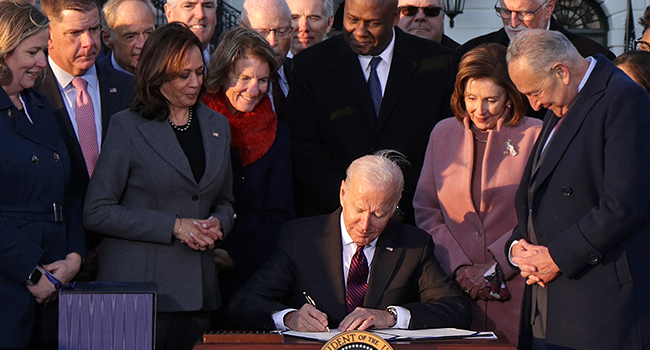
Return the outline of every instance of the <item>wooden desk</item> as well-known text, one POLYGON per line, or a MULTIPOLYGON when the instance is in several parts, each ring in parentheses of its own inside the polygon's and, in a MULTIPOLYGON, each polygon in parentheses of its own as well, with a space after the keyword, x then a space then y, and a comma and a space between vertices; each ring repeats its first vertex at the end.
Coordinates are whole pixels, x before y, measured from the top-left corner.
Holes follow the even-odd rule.
MULTIPOLYGON (((498 338, 497 340, 484 339, 479 339, 427 340, 390 342, 391 346, 396 350, 453 350, 466 349, 489 350, 517 350, 506 339, 503 333, 499 331, 494 331, 498 338)), ((260 343, 225 343, 197 344, 193 350, 277 350, 320 350, 324 343, 285 336, 282 344, 260 343)))

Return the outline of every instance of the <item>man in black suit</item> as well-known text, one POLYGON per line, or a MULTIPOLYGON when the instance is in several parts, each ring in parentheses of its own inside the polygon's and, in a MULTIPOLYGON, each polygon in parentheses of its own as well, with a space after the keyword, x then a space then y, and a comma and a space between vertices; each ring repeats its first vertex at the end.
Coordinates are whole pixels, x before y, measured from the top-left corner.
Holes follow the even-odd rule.
POLYGON ((144 44, 151 33, 155 28, 155 11, 149 0, 109 0, 102 6, 102 37, 106 46, 111 49, 110 53, 96 63, 106 68, 112 68, 130 75, 134 74, 144 44))
MULTIPOLYGON (((107 130, 111 116, 121 110, 128 108, 133 98, 133 77, 113 69, 105 69, 95 64, 100 48, 100 20, 98 4, 93 0, 43 0, 40 5, 44 13, 50 20, 49 28, 50 38, 48 44, 48 65, 45 79, 37 88, 49 101, 52 107, 71 158, 73 190, 84 199, 89 180, 100 152, 100 147, 107 130), (85 82, 83 92, 74 86, 79 81, 85 82), (80 107, 83 113, 77 113, 77 102, 82 100, 86 102, 80 107)), ((89 248, 95 247, 99 243, 97 235, 89 234, 87 241, 89 248)), ((89 260, 92 260, 92 250, 89 250, 89 260)))
POLYGON ((559 31, 571 41, 578 51, 584 57, 591 56, 599 53, 604 55, 611 60, 615 58, 614 54, 606 48, 589 38, 584 36, 572 33, 563 28, 552 16, 556 4, 556 0, 498 0, 496 8, 497 16, 501 17, 504 27, 496 31, 470 40, 457 49, 456 55, 459 59, 470 50, 484 43, 498 43, 507 47, 512 39, 517 35, 527 29, 546 29, 559 31))
POLYGON ((468 327, 471 321, 471 313, 469 303, 443 271, 433 253, 434 245, 428 233, 392 219, 404 185, 403 175, 399 167, 390 158, 395 156, 394 152, 381 151, 374 155, 364 156, 351 164, 340 187, 340 201, 342 208, 332 214, 296 220, 284 225, 278 248, 263 266, 231 301, 230 312, 239 327, 252 328, 309 331, 325 331, 327 326, 343 331, 356 329, 379 328, 399 328, 468 327), (318 308, 306 303, 304 292, 310 296, 318 308))
POLYGON ((441 0, 399 0, 398 5, 400 9, 400 19, 398 25, 404 32, 437 42, 450 49, 454 50, 461 45, 444 34, 444 12, 442 8, 441 0))
POLYGON ((533 108, 549 108, 542 131, 534 147, 515 197, 518 219, 518 224, 507 247, 511 256, 511 262, 518 265, 527 283, 522 312, 519 349, 589 349, 650 349, 650 282, 648 271, 650 264, 650 223, 648 216, 650 205, 650 149, 647 145, 646 130, 650 129, 650 99, 645 91, 602 55, 583 58, 567 38, 555 31, 531 30, 516 36, 508 50, 508 68, 510 76, 519 90, 527 96, 533 108))
POLYGON ((379 149, 395 149, 405 154, 412 166, 405 168, 405 189, 398 210, 407 222, 414 223, 412 200, 432 127, 441 119, 452 115, 449 103, 457 69, 451 62, 452 52, 438 43, 406 34, 396 26, 399 20, 397 0, 349 0, 345 2, 344 33, 304 50, 294 58, 291 89, 288 99, 288 122, 293 134, 294 148, 294 167, 297 180, 297 207, 300 216, 330 213, 338 207, 337 189, 345 174, 345 169, 354 159, 379 149))

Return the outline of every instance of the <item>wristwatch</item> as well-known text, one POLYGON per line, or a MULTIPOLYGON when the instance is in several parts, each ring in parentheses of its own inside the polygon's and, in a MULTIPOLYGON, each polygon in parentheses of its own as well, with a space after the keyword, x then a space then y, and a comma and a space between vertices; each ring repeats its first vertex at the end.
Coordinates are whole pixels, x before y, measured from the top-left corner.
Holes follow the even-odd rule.
POLYGON ((386 309, 393 317, 396 325, 397 322, 397 318, 398 314, 397 308, 393 306, 389 306, 386 309))
POLYGON ((28 286, 33 286, 37 284, 40 280, 42 276, 42 273, 39 267, 37 266, 31 273, 25 283, 28 286))

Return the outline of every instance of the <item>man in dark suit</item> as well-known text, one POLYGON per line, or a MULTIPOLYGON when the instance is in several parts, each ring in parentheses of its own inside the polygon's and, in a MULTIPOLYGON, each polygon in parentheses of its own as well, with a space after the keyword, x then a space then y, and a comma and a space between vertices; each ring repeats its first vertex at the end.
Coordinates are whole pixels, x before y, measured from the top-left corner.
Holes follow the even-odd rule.
POLYGON ((556 0, 499 0, 497 3, 497 16, 501 17, 504 27, 496 31, 470 40, 457 49, 456 55, 459 59, 470 50, 484 43, 498 43, 507 47, 511 41, 517 35, 527 29, 546 29, 559 31, 571 41, 578 51, 584 57, 591 56, 599 53, 604 55, 611 60, 615 58, 614 54, 606 48, 589 38, 584 36, 572 33, 566 30, 556 21, 551 17, 555 8, 556 0))
POLYGON ((398 5, 400 9, 400 19, 398 25, 404 32, 437 42, 450 49, 454 50, 461 45, 444 34, 444 12, 442 8, 441 0, 399 0, 398 5))
POLYGON ((518 224, 507 247, 513 264, 517 264, 530 287, 526 289, 521 321, 520 348, 603 349, 650 349, 650 304, 648 300, 650 285, 647 269, 650 264, 650 222, 647 217, 650 206, 650 149, 647 145, 646 130, 650 130, 650 120, 647 116, 650 100, 647 93, 602 55, 583 58, 567 38, 557 31, 531 30, 517 36, 510 45, 507 56, 509 73, 517 88, 527 96, 534 109, 549 108, 542 132, 533 150, 516 195, 518 224))
MULTIPOLYGON (((48 65, 46 69, 45 80, 36 88, 50 101, 71 159, 73 189, 81 198, 85 197, 87 187, 112 115, 129 107, 134 95, 132 77, 126 74, 113 69, 105 69, 95 64, 100 48, 100 19, 98 4, 92 0, 43 0, 40 5, 44 13, 50 20, 48 50, 48 65), (80 80, 84 86, 83 92, 74 85, 80 80)), ((99 236, 87 232, 88 247, 93 248, 99 244, 99 236)), ((89 262, 93 257, 93 250, 89 249, 89 262)))
POLYGON ((420 172, 431 130, 438 120, 452 115, 449 104, 457 67, 451 64, 451 51, 437 43, 407 34, 395 27, 400 19, 396 0, 350 0, 345 2, 344 29, 342 34, 315 45, 297 55, 293 62, 291 90, 288 99, 288 122, 293 134, 294 148, 294 167, 297 180, 297 207, 300 216, 330 213, 338 207, 337 189, 345 174, 345 169, 354 159, 379 149, 389 148, 398 150, 406 155, 412 166, 405 168, 405 189, 398 210, 406 222, 414 223, 412 199, 420 172))
POLYGON ((365 156, 351 163, 340 189, 340 201, 342 208, 332 214, 292 221, 283 228, 278 248, 263 266, 231 301, 230 311, 237 324, 243 328, 288 329, 303 331, 325 331, 327 326, 346 330, 374 328, 397 328, 468 327, 471 321, 471 313, 469 303, 443 271, 433 253, 434 247, 432 240, 424 231, 391 219, 402 192, 404 181, 401 170, 390 158, 396 155, 389 151, 381 151, 374 155, 365 156), (308 294, 319 308, 305 302, 308 294))
POLYGON ((144 44, 151 33, 155 28, 155 11, 149 0, 109 0, 102 6, 102 37, 106 46, 112 51, 96 63, 107 69, 112 68, 130 75, 133 75, 144 44))

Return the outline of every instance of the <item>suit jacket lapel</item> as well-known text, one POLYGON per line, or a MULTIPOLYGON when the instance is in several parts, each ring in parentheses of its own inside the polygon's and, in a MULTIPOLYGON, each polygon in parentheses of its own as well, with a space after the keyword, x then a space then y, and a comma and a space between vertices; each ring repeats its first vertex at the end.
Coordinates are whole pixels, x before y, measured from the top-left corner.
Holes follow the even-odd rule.
POLYGON ((199 121, 205 156, 205 171, 199 183, 199 188, 202 190, 210 184, 214 179, 218 177, 224 168, 223 163, 231 154, 214 154, 214 150, 223 148, 219 143, 224 143, 226 139, 225 135, 220 134, 220 130, 214 130, 212 127, 213 124, 211 120, 213 116, 209 114, 211 110, 203 104, 199 103, 196 109, 196 115, 199 121))
POLYGON ((331 282, 328 284, 333 290, 332 296, 337 305, 342 305, 343 309, 341 312, 345 316, 345 285, 343 279, 342 248, 342 244, 340 222, 341 209, 340 208, 329 216, 328 220, 323 230, 323 235, 314 241, 314 246, 327 276, 322 276, 322 280, 331 282))
MULTIPOLYGON (((613 68, 613 64, 605 62, 606 58, 598 54, 598 61, 587 82, 576 98, 566 115, 563 118, 562 125, 557 128, 553 141, 548 146, 544 158, 539 167, 537 178, 533 185, 536 187, 532 191, 537 189, 542 182, 549 176, 559 161, 572 140, 578 132, 583 124, 585 119, 595 104, 601 97, 606 87, 606 81, 605 77, 609 77, 613 68)), ((544 147, 541 142, 539 148, 544 147)))
POLYGON ((387 285, 391 278, 394 274, 399 260, 403 253, 403 248, 394 244, 397 237, 397 231, 390 228, 393 226, 389 223, 378 239, 373 260, 371 264, 371 268, 367 291, 364 301, 364 307, 373 308, 378 308, 387 285))
MULTIPOLYGON (((49 115, 42 115, 43 106, 42 102, 38 99, 28 90, 26 90, 26 100, 25 102, 28 106, 29 112, 34 124, 30 123, 26 116, 20 114, 16 115, 16 132, 26 138, 36 143, 51 149, 55 150, 56 142, 56 133, 51 131, 57 128, 56 121, 49 115)), ((26 114, 24 110, 21 112, 15 112, 26 114)))
POLYGON ((380 110, 379 121, 375 130, 376 135, 380 131, 400 99, 418 66, 417 62, 409 58, 414 51, 409 41, 406 40, 405 35, 399 28, 395 28, 395 41, 392 61, 386 86, 384 90, 384 94, 380 110))
MULTIPOLYGON (((377 119, 369 88, 364 77, 357 55, 352 52, 348 44, 345 42, 337 46, 337 51, 332 62, 332 66, 344 83, 350 90, 354 98, 361 108, 367 119, 373 126, 377 124, 377 119)), ((343 41, 342 36, 338 36, 332 39, 343 41)))
POLYGON ((174 168, 194 183, 195 181, 193 174, 189 165, 189 162, 180 145, 176 140, 176 136, 171 128, 166 121, 150 120, 137 126, 142 135, 157 153, 174 168))
POLYGON ((96 68, 100 93, 101 104, 102 136, 102 141, 104 140, 108 129, 111 115, 109 115, 114 108, 121 105, 120 99, 121 95, 117 86, 113 84, 113 79, 111 79, 112 73, 96 63, 96 68))

